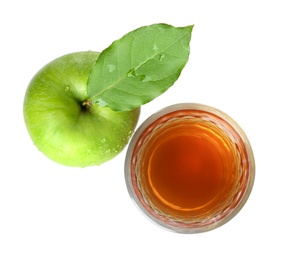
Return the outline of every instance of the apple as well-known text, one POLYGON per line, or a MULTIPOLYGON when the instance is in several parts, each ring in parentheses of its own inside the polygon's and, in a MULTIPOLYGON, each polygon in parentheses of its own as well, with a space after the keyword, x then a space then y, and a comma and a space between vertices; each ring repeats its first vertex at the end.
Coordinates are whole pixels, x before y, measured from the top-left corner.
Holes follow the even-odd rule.
POLYGON ((52 61, 42 68, 32 79, 29 84, 25 95, 23 108, 24 110, 24 119, 29 134, 36 147, 44 154, 52 160, 63 165, 83 167, 94 165, 99 165, 111 159, 121 152, 128 142, 137 124, 140 112, 140 107, 129 111, 125 111, 117 112, 107 107, 103 107, 88 101, 87 90, 87 81, 92 66, 97 60, 99 53, 91 51, 86 51, 67 54, 52 61))

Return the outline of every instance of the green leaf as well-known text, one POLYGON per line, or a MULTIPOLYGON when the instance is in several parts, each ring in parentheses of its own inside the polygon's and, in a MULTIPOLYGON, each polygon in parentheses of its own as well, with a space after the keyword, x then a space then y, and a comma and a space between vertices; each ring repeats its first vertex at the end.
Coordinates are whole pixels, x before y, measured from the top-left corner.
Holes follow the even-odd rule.
POLYGON ((193 26, 179 27, 175 27, 165 24, 155 24, 142 27, 130 32, 118 40, 114 42, 100 54, 90 73, 87 85, 87 89, 89 98, 94 103, 104 106, 109 106, 111 109, 119 111, 130 110, 149 102, 167 90, 177 80, 188 60, 190 51, 189 45, 193 26))

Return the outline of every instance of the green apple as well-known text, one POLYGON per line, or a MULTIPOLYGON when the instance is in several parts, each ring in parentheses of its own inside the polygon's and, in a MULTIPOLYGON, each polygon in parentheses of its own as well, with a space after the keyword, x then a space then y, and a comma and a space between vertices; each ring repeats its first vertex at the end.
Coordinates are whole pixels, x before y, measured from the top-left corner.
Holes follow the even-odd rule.
POLYGON ((92 66, 97 60, 99 53, 90 51, 73 53, 60 57, 52 61, 42 68, 32 79, 27 89, 24 101, 24 117, 27 129, 31 138, 35 145, 41 152, 54 161, 64 165, 84 167, 94 165, 99 165, 111 159, 121 152, 128 142, 133 132, 138 120, 140 112, 140 107, 129 111, 125 111, 117 112, 107 107, 103 107, 88 101, 87 90, 87 81, 92 66))

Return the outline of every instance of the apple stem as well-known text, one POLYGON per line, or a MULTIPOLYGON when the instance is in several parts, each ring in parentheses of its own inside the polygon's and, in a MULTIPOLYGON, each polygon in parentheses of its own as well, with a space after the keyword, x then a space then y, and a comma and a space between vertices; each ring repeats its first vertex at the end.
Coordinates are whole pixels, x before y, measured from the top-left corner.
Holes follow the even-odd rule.
POLYGON ((87 106, 91 107, 92 105, 92 101, 91 100, 87 100, 82 103, 83 106, 87 106))

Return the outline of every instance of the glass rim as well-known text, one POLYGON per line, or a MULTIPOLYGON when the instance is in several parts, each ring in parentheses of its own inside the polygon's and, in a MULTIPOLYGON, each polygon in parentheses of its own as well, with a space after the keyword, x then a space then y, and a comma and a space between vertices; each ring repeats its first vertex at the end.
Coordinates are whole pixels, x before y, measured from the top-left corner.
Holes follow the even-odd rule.
POLYGON ((134 203, 146 217, 156 224, 168 230, 180 233, 199 233, 212 230, 223 225, 232 219, 240 211, 247 201, 251 193, 253 187, 255 176, 255 163, 253 151, 249 141, 245 133, 238 123, 234 120, 226 113, 214 107, 198 103, 178 103, 162 108, 147 118, 137 129, 133 135, 129 143, 125 158, 125 167, 124 165, 125 180, 128 192, 134 203), (163 218, 158 218, 149 212, 138 197, 132 183, 132 172, 131 167, 134 150, 140 137, 149 126, 157 120, 170 113, 179 111, 180 110, 196 110, 208 112, 220 118, 232 127, 238 134, 243 142, 247 153, 247 157, 249 164, 249 175, 244 192, 237 205, 225 216, 219 219, 212 219, 212 221, 205 225, 198 226, 186 224, 180 222, 179 225, 170 221, 164 221, 163 218))

